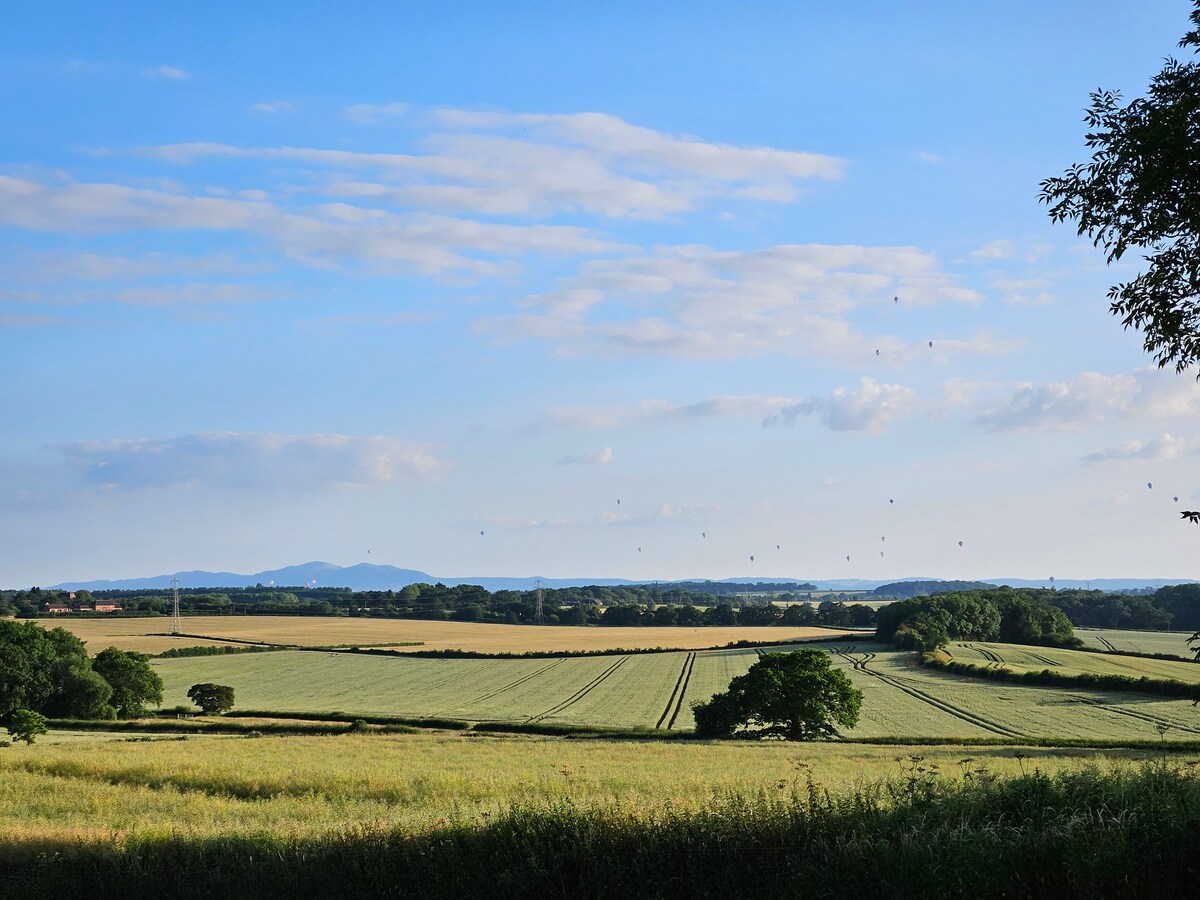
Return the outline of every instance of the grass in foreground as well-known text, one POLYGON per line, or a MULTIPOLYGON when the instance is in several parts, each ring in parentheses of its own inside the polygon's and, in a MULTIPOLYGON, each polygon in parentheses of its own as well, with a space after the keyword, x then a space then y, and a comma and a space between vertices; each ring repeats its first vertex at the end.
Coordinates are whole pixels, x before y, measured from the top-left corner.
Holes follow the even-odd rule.
MULTIPOLYGON (((371 818, 367 806, 324 830, 246 826, 208 831, 166 828, 122 829, 115 821, 125 807, 97 796, 107 790, 171 794, 183 804, 177 821, 188 822, 191 800, 212 798, 199 784, 184 790, 96 782, 82 777, 58 778, 59 785, 87 784, 94 792, 90 809, 106 811, 111 829, 8 832, 0 843, 0 889, 4 896, 35 897, 87 894, 133 896, 330 896, 565 897, 922 897, 934 896, 1010 897, 1183 896, 1192 892, 1200 811, 1200 782, 1189 769, 1156 762, 1113 768, 1070 766, 1051 773, 1025 758, 1026 773, 998 778, 977 759, 935 773, 929 755, 891 769, 889 779, 828 785, 819 773, 790 779, 784 787, 765 785, 732 790, 718 776, 701 802, 583 803, 573 792, 555 797, 511 792, 498 810, 409 824, 371 818)), ((242 804, 322 802, 312 789, 303 798, 288 793, 242 804)), ((355 759, 326 756, 325 766, 353 779, 355 759)), ((18 767, 4 794, 25 793, 25 771, 18 767)), ((88 810, 76 802, 65 822, 88 810)), ((616 778, 642 767, 624 764, 616 778)), ((428 796, 407 803, 431 804, 428 796)))

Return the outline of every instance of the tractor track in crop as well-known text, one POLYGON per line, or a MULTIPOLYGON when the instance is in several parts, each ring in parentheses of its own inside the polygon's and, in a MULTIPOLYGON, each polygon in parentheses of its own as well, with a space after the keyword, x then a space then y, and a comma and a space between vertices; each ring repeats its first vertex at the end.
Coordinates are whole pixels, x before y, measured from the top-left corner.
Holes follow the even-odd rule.
POLYGON ((667 730, 672 729, 680 714, 697 655, 695 652, 690 652, 686 656, 672 694, 664 710, 655 727, 657 729, 661 729, 665 721, 667 730))
POLYGON ((854 668, 864 674, 872 677, 963 721, 1004 737, 1018 738, 1026 736, 1019 732, 983 718, 930 695, 917 688, 911 686, 896 678, 868 668, 867 664, 876 656, 872 653, 865 653, 863 660, 856 660, 843 651, 840 655, 852 664, 854 668))
POLYGON ((1110 652, 1117 652, 1117 648, 1108 640, 1105 638, 1100 636, 1096 636, 1096 640, 1100 643, 1105 651, 1110 652))
POLYGON ((1149 714, 1115 706, 1110 706, 1101 701, 1095 701, 1095 705, 1107 712, 1125 716, 1139 720, 1155 726, 1162 726, 1174 730, 1195 734, 1200 734, 1200 729, 1184 726, 1163 718, 1149 714))
POLYGON ((549 710, 529 719, 530 724, 539 722, 552 715, 558 714, 584 697, 631 658, 627 656, 623 656, 615 663, 607 668, 599 675, 564 701, 549 710))
POLYGON ((561 658, 551 663, 485 694, 459 705, 456 709, 461 709, 477 703, 485 702, 511 689, 519 686, 539 676, 563 663, 566 658, 561 658))

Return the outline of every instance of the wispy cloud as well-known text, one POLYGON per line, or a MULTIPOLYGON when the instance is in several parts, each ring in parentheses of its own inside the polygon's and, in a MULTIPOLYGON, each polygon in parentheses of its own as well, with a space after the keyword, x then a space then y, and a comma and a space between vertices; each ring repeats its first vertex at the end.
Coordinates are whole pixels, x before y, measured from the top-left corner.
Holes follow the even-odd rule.
POLYGON ((561 457, 556 461, 556 465, 570 465, 574 464, 591 465, 607 465, 615 459, 614 451, 609 446, 600 449, 579 454, 574 454, 561 457))
POLYGON ((215 432, 186 435, 160 440, 149 439, 70 442, 50 445, 91 483, 117 489, 155 488, 186 484, 204 487, 248 490, 267 489, 309 490, 335 485, 380 485, 404 476, 437 477, 447 472, 449 464, 435 456, 427 444, 380 436, 365 437, 329 434, 297 435, 262 433, 215 432))
POLYGON ((251 105, 251 109, 257 112, 268 114, 273 114, 285 112, 292 112, 295 108, 291 102, 283 100, 255 103, 251 105))
POLYGON ((1193 437, 1178 437, 1165 432, 1160 437, 1146 440, 1129 440, 1117 447, 1091 453, 1082 457, 1082 462, 1093 463, 1116 461, 1145 460, 1153 461, 1174 459, 1200 450, 1200 439, 1193 437))
POLYGON ((1190 379, 1180 379, 1156 369, 1146 368, 1127 375, 1107 375, 1091 372, 1081 373, 1068 380, 1040 385, 1025 383, 1015 386, 1005 405, 979 416, 976 421, 996 431, 1057 430, 1075 430, 1107 420, 1135 418, 1167 418, 1200 414, 1200 386, 1190 379))
POLYGON ((155 79, 181 80, 185 80, 189 78, 190 74, 181 68, 167 65, 143 68, 140 73, 143 77, 155 79))
MULTIPOLYGON (((714 197, 764 202, 792 202, 804 181, 838 179, 844 171, 844 161, 827 155, 760 147, 743 147, 666 134, 599 113, 560 115, 471 112, 444 108, 433 115, 443 130, 426 135, 412 153, 371 153, 306 147, 242 147, 204 142, 138 148, 136 154, 182 165, 203 157, 288 161, 335 170, 326 178, 299 171, 296 177, 312 179, 312 190, 356 201, 364 199, 393 208, 414 208, 493 215, 542 215, 578 211, 609 217, 659 218, 689 210, 714 197), (363 177, 341 177, 345 170, 364 172, 363 177)), ((408 113, 405 104, 355 104, 344 111, 350 120, 368 124, 408 113)))
POLYGON ((495 264, 471 254, 510 256, 531 253, 604 253, 616 246, 604 237, 578 227, 559 225, 518 225, 418 214, 404 216, 342 204, 322 204, 295 212, 264 200, 188 196, 114 184, 44 183, 0 175, 0 222, 36 231, 110 233, 147 229, 175 231, 192 230, 251 232, 273 241, 290 258, 310 264, 361 264, 387 268, 391 266, 432 274, 460 269, 482 274, 497 272, 495 264))
POLYGON ((551 412, 550 419, 553 424, 570 427, 605 429, 633 425, 706 420, 710 419, 740 417, 759 418, 778 413, 782 408, 796 402, 793 398, 758 395, 726 395, 711 397, 691 404, 675 404, 662 400, 645 400, 633 405, 604 407, 588 406, 562 407, 551 412))
MULTIPOLYGON (((910 354, 896 338, 863 335, 850 324, 850 312, 866 307, 887 308, 895 295, 903 294, 907 309, 947 302, 974 303, 981 297, 940 270, 935 257, 916 248, 808 244, 775 246, 753 251, 721 251, 705 246, 659 247, 654 255, 589 262, 550 292, 524 297, 523 311, 485 319, 477 327, 506 340, 529 338, 555 343, 566 352, 603 351, 708 358, 752 356, 770 352, 864 360, 886 347, 893 358, 910 354)), ((1004 352, 1011 347, 995 340, 971 340, 962 346, 952 339, 941 343, 941 352, 958 349, 979 350, 990 344, 993 352, 1004 352)))
POLYGON ((354 104, 346 107, 344 113, 347 119, 354 122, 363 123, 373 123, 390 118, 401 116, 409 112, 411 105, 401 102, 391 102, 378 105, 370 104, 354 104))

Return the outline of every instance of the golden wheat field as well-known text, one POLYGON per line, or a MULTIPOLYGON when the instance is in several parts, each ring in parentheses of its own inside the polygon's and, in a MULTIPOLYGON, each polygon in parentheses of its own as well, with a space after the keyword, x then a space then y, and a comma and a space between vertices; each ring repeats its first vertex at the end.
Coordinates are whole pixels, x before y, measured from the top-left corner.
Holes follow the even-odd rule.
POLYGON ((85 641, 92 655, 109 646, 155 654, 173 647, 218 644, 224 641, 252 641, 304 646, 363 645, 420 642, 422 649, 462 649, 483 652, 561 651, 656 648, 701 649, 741 640, 779 642, 860 633, 852 631, 814 627, 670 627, 532 626, 393 619, 284 616, 212 616, 183 618, 182 625, 187 637, 169 637, 169 621, 166 617, 138 618, 39 620, 44 627, 62 626, 85 641))
POLYGON ((1001 776, 1037 769, 1049 773, 1093 763, 1106 767, 1146 755, 1130 752, 987 747, 919 747, 767 742, 644 742, 625 740, 570 740, 537 736, 469 735, 433 732, 409 735, 364 734, 323 737, 191 737, 185 740, 123 741, 102 734, 58 744, 13 745, 0 751, 0 841, 161 833, 183 836, 211 836, 235 833, 316 834, 363 826, 396 825, 420 830, 445 821, 484 821, 516 804, 542 807, 562 801, 589 808, 618 808, 633 815, 671 806, 695 810, 727 796, 781 796, 806 789, 809 777, 822 788, 837 792, 916 772, 954 779, 982 769, 1001 776))

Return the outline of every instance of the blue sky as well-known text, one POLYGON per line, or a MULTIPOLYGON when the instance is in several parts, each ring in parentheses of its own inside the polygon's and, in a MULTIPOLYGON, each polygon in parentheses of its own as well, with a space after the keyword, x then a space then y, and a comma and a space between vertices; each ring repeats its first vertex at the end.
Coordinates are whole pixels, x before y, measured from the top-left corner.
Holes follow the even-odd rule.
POLYGON ((441 574, 627 577, 1195 577, 1198 533, 1176 515, 1200 502, 1200 391, 1192 373, 1161 372, 1107 310, 1107 285, 1136 271, 1136 258, 1114 268, 1036 203, 1038 181, 1084 159, 1082 111, 1097 86, 1138 94, 1186 29, 1190 3, 1098 3, 862 4, 457 4, 452 11, 416 5, 212 4, 190 10, 143 4, 52 4, 9 12, 0 43, 0 311, 0 410, 0 583, 11 586, 199 568, 251 571, 309 560, 391 563, 441 574))

